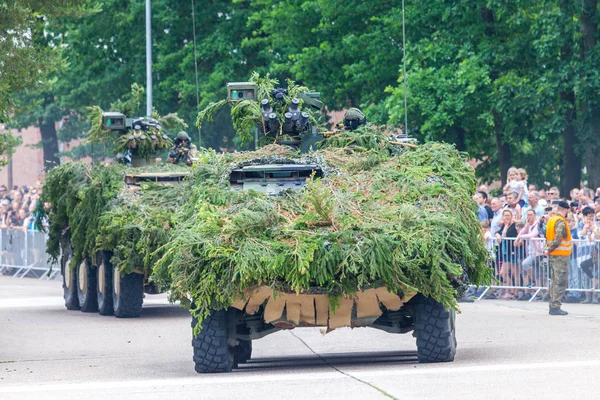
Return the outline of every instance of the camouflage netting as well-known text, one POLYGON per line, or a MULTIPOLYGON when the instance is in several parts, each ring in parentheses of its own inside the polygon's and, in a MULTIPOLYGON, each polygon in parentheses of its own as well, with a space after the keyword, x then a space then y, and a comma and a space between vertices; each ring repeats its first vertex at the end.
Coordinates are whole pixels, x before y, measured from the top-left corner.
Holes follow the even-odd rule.
POLYGON ((321 150, 305 155, 298 154, 289 148, 272 145, 255 152, 217 155, 213 152, 204 152, 194 172, 189 203, 180 209, 169 241, 160 249, 161 257, 154 270, 161 281, 171 281, 171 299, 183 301, 200 320, 211 310, 226 308, 246 290, 265 285, 282 292, 324 292, 332 295, 351 294, 359 290, 384 286, 396 294, 415 289, 451 308, 457 308, 456 299, 468 281, 479 285, 490 280, 491 272, 486 265, 487 255, 471 198, 476 183, 473 168, 466 163, 465 157, 449 145, 432 142, 411 150, 393 145, 377 129, 363 128, 362 132, 346 132, 328 139, 321 150), (240 166, 265 163, 316 163, 322 167, 325 177, 309 181, 302 191, 286 191, 275 196, 249 191, 230 191, 229 173, 240 166))
POLYGON ((108 164, 91 165, 81 162, 71 162, 53 168, 48 174, 41 199, 36 211, 38 226, 42 228, 42 220, 48 217, 48 230, 47 253, 57 262, 60 255, 62 246, 71 245, 73 252, 72 268, 85 259, 95 262, 95 255, 98 250, 109 250, 115 253, 113 260, 123 271, 130 272, 136 269, 151 272, 156 261, 154 251, 168 240, 171 221, 186 200, 186 191, 184 185, 172 186, 167 187, 150 183, 143 184, 141 190, 135 190, 124 183, 124 174, 151 172, 189 172, 188 168, 167 164, 163 164, 144 168, 130 169, 118 164, 108 164), (50 203, 51 207, 47 209, 43 208, 43 203, 50 203))
MULTIPOLYGON (((491 271, 487 266, 487 254, 471 197, 476 183, 473 169, 452 145, 430 143, 414 147, 391 142, 383 132, 374 127, 362 127, 355 131, 344 131, 327 138, 318 151, 302 155, 291 148, 274 144, 253 152, 218 154, 210 150, 202 151, 189 179, 180 185, 141 184, 141 189, 134 190, 123 183, 124 173, 191 171, 183 167, 161 165, 139 169, 128 169, 119 165, 88 165, 81 163, 69 163, 54 168, 48 175, 40 204, 51 202, 51 209, 38 208, 38 222, 47 215, 49 220, 48 253, 56 260, 69 239, 73 249, 73 267, 86 258, 94 263, 97 250, 114 252, 113 263, 124 272, 143 270, 170 292, 170 299, 182 301, 200 321, 212 310, 227 308, 245 292, 261 286, 288 293, 328 293, 333 304, 338 296, 372 288, 385 287, 395 295, 415 290, 438 301, 448 308, 457 308, 456 300, 468 283, 483 284, 491 280, 491 271), (324 174, 322 178, 309 179, 302 190, 289 190, 273 195, 250 191, 232 191, 229 178, 234 169, 253 164, 297 164, 318 164, 324 174)), ((240 129, 256 125, 258 116, 239 106, 244 123, 237 124, 240 129)))

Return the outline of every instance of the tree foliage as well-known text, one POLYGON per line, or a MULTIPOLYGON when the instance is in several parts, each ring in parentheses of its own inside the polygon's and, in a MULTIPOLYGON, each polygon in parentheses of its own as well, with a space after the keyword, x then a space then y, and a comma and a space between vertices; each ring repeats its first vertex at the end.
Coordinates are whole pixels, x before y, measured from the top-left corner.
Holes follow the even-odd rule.
POLYGON ((10 155, 14 152, 15 148, 20 144, 20 140, 8 132, 4 133, 0 133, 0 167, 4 166, 8 164, 10 155))
MULTIPOLYGON (((27 99, 16 97, 19 93, 41 87, 47 82, 51 74, 58 69, 65 66, 64 60, 61 55, 61 48, 48 45, 44 29, 50 19, 66 16, 73 16, 94 14, 98 9, 86 0, 10 0, 0 3, 0 124, 7 124, 12 127, 14 116, 24 108, 31 108, 35 102, 32 98, 27 99)), ((3 160, 0 165, 4 165, 18 143, 11 133, 2 127, 0 153, 3 160)))
MULTIPOLYGON (((593 121, 581 114, 588 110, 583 105, 597 102, 580 86, 595 87, 596 81, 588 82, 588 76, 597 74, 598 68, 582 58, 581 16, 587 13, 581 3, 560 1, 488 1, 479 8, 466 1, 449 2, 439 1, 426 1, 408 8, 408 113, 411 119, 409 125, 417 129, 419 137, 454 142, 465 147, 473 157, 480 160, 479 175, 493 181, 500 171, 504 175, 508 166, 515 164, 526 168, 534 182, 562 183, 568 189, 578 186, 580 174, 571 174, 567 181, 567 171, 580 171, 584 142, 594 142, 588 135, 593 121)), ((404 113, 402 75, 387 102, 392 120, 401 121, 404 113)))
MULTIPOLYGON (((564 0, 533 1, 489 0, 477 4, 464 0, 407 0, 406 4, 407 64, 409 131, 423 141, 441 140, 455 144, 478 161, 477 175, 485 180, 493 180, 513 164, 527 168, 532 181, 575 186, 584 163, 591 183, 600 175, 600 164, 594 156, 600 135, 599 68, 598 0, 571 2, 564 0)), ((370 121, 402 126, 404 113, 402 1, 394 0, 373 2, 328 0, 248 0, 195 2, 198 91, 195 84, 194 35, 190 2, 154 0, 153 9, 154 104, 162 112, 177 112, 191 127, 199 109, 226 98, 225 82, 248 80, 251 71, 268 74, 282 82, 289 78, 321 92, 321 97, 331 110, 353 106, 363 107, 370 121)), ((55 18, 45 27, 50 49, 61 49, 69 64, 57 75, 50 91, 59 104, 50 106, 69 118, 59 134, 65 140, 90 128, 82 123, 86 105, 97 104, 103 108, 127 93, 132 83, 144 81, 144 3, 107 0, 98 15, 55 18)), ((228 111, 215 114, 215 120, 201 126, 202 144, 214 148, 229 147, 235 134, 228 111)))

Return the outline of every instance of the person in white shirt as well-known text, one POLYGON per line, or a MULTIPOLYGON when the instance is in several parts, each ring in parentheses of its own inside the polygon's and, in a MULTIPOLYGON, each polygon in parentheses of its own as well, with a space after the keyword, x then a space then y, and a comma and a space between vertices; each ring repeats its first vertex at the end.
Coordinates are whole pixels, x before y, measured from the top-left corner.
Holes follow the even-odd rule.
POLYGON ((500 229, 500 225, 502 221, 502 204, 498 198, 493 198, 490 205, 493 213, 493 217, 490 226, 490 231, 491 237, 495 237, 495 235, 500 229))

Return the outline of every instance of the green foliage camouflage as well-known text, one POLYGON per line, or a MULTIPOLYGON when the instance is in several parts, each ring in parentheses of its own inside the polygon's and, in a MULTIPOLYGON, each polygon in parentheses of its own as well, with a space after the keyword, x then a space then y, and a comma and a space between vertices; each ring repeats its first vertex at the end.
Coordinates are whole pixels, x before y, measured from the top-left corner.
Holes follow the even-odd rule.
MULTIPOLYGON (((307 92, 308 88, 298 85, 289 78, 286 82, 287 93, 281 103, 276 101, 272 94, 273 89, 280 87, 278 79, 272 79, 268 73, 262 77, 257 72, 253 72, 250 78, 250 82, 256 84, 258 89, 256 99, 267 99, 278 117, 280 125, 280 130, 274 137, 266 138, 266 133, 263 126, 263 117, 260 103, 255 99, 235 101, 223 100, 211 103, 199 113, 196 122, 198 129, 202 127, 203 122, 211 122, 218 111, 228 103, 231 109, 231 116, 236 133, 241 139, 243 145, 252 139, 251 133, 255 128, 262 132, 261 141, 259 138, 259 144, 269 144, 278 143, 289 138, 282 131, 284 116, 291 104, 293 98, 297 98, 300 93, 307 92)), ((316 120, 310 107, 301 108, 304 101, 300 100, 300 108, 304 111, 308 112, 314 122, 316 120)))
POLYGON ((479 285, 490 281, 491 271, 486 265, 488 257, 470 196, 475 190, 474 170, 465 162, 465 157, 450 145, 435 143, 425 144, 414 150, 404 150, 389 144, 382 134, 372 129, 370 139, 347 147, 348 142, 359 140, 354 133, 343 133, 327 140, 323 149, 306 155, 301 155, 288 148, 272 145, 255 152, 219 155, 206 151, 195 168, 189 203, 181 209, 171 238, 160 250, 162 257, 154 268, 157 275, 171 280, 171 298, 189 306, 193 314, 201 319, 211 310, 226 308, 245 290, 265 285, 284 292, 320 291, 334 296, 382 286, 396 293, 414 289, 439 301, 447 307, 457 308, 456 299, 468 281, 479 285), (250 191, 232 191, 228 180, 231 170, 247 165, 265 163, 315 163, 321 166, 325 174, 323 178, 309 181, 302 191, 284 191, 276 196, 250 191))
MULTIPOLYGON (((432 143, 408 150, 392 144, 374 127, 354 132, 343 132, 326 140, 318 151, 302 155, 289 147, 270 145, 253 152, 223 154, 204 149, 188 180, 176 185, 142 184, 141 189, 124 185, 124 173, 187 171, 191 170, 167 164, 133 170, 117 165, 88 165, 78 162, 58 166, 49 172, 41 201, 53 204, 47 212, 49 227, 48 253, 57 260, 67 232, 73 248, 73 266, 85 258, 94 261, 97 250, 108 250, 114 253, 113 262, 124 272, 143 271, 169 291, 171 300, 179 300, 201 319, 212 309, 226 308, 246 290, 266 284, 278 291, 328 293, 333 297, 383 285, 395 294, 414 289, 439 301, 447 307, 457 308, 456 299, 468 283, 483 284, 490 281, 491 271, 487 266, 487 254, 470 196, 475 190, 474 170, 465 162, 465 156, 448 144, 432 143), (320 164, 324 174, 322 178, 309 180, 301 191, 285 191, 275 196, 257 192, 232 190, 228 179, 232 170, 246 165, 267 163, 320 164)), ((41 208, 39 218, 46 216, 41 208)))
MULTIPOLYGON (((141 192, 122 191, 118 194, 117 199, 110 204, 107 211, 102 214, 99 220, 100 228, 96 243, 98 249, 111 250, 114 254, 111 262, 123 272, 128 273, 139 270, 152 274, 153 268, 160 258, 161 253, 157 250, 169 240, 178 210, 182 209, 188 198, 188 184, 162 185, 151 183, 144 183, 141 192)), ((170 281, 167 276, 161 283, 165 284, 170 281)))
MULTIPOLYGON (((147 157, 154 156, 160 151, 171 147, 174 143, 162 130, 152 127, 147 132, 132 130, 128 132, 116 132, 102 128, 102 116, 103 110, 98 106, 88 107, 88 118, 91 123, 91 127, 86 138, 89 143, 103 144, 111 153, 125 153, 129 149, 137 156, 147 157)), ((110 105, 110 111, 120 112, 129 118, 135 118, 139 109, 144 89, 136 84, 132 84, 130 95, 110 105)), ((161 126, 167 129, 174 129, 180 127, 184 128, 188 125, 175 114, 160 116, 154 108, 150 118, 157 120, 161 126)))
POLYGON ((38 226, 42 227, 42 220, 48 217, 48 231, 47 252, 55 262, 59 259, 61 248, 70 244, 73 249, 71 266, 79 265, 84 258, 96 263, 95 255, 98 250, 109 250, 114 252, 114 261, 123 272, 131 272, 135 269, 150 273, 155 261, 150 254, 168 237, 170 214, 181 205, 181 199, 184 198, 183 187, 166 187, 150 183, 143 183, 141 189, 128 187, 124 182, 124 174, 148 172, 177 172, 188 171, 182 167, 166 164, 132 170, 118 164, 89 165, 82 162, 71 162, 54 168, 48 173, 37 213, 38 226), (50 208, 45 209, 43 203, 50 203, 50 208))

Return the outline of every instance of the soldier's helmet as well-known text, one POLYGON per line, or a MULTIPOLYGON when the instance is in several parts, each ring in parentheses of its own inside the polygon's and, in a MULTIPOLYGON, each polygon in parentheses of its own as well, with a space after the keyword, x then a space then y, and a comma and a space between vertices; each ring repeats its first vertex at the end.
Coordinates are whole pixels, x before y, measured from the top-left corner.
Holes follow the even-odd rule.
POLYGON ((358 129, 358 127, 362 125, 366 125, 367 121, 365 115, 360 109, 354 107, 347 110, 344 115, 344 127, 349 130, 354 130, 358 129))
POLYGON ((185 140, 190 141, 190 138, 188 134, 184 131, 180 131, 177 135, 176 138, 178 141, 182 141, 185 140))

